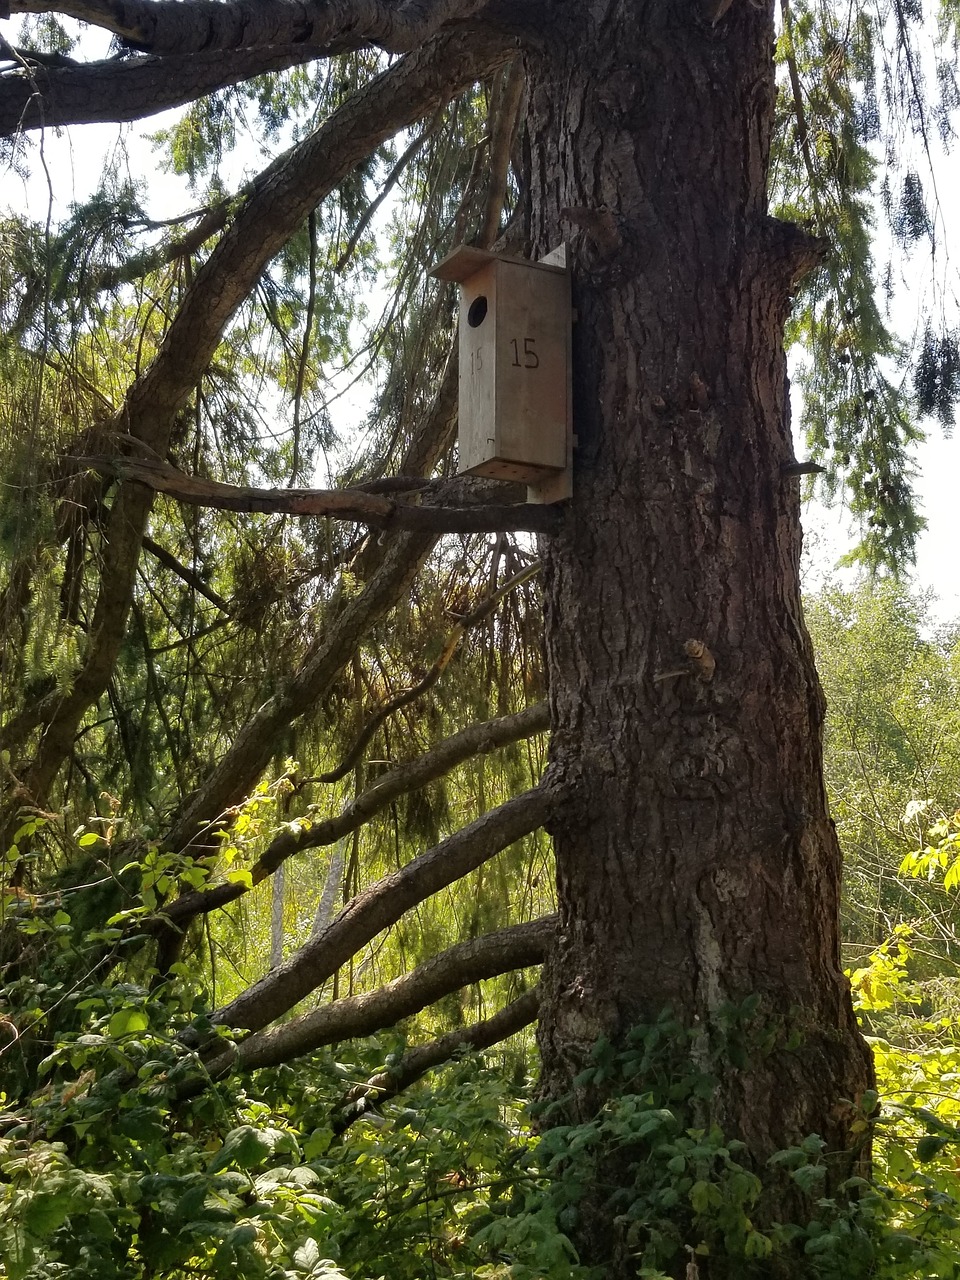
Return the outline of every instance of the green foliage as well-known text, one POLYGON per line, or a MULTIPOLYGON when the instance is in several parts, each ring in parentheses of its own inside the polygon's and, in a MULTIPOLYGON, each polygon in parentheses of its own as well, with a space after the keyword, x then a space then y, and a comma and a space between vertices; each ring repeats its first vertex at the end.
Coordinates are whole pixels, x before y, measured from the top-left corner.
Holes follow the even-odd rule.
MULTIPOLYGON (((931 1011, 929 984, 916 980, 926 967, 914 947, 912 931, 902 924, 870 957, 867 964, 849 974, 858 1012, 868 1030, 882 1103, 874 1134, 874 1181, 882 1200, 888 1254, 886 1276, 956 1277, 960 1253, 960 1099, 956 1085, 960 1077, 960 1019, 955 1012, 939 1016, 931 1011)), ((912 876, 933 875, 936 869, 950 869, 955 861, 958 822, 957 817, 934 828, 932 842, 905 859, 901 871, 912 876)))
MULTIPOLYGON (((666 1011, 655 1024, 633 1028, 620 1052, 604 1041, 595 1047, 592 1064, 576 1078, 577 1089, 597 1088, 609 1096, 591 1121, 572 1125, 560 1122, 567 1100, 561 1099, 540 1116, 546 1128, 531 1158, 539 1176, 513 1214, 484 1229, 480 1235, 518 1258, 504 1275, 526 1280, 542 1275, 590 1280, 607 1274, 607 1263, 591 1269, 577 1265, 565 1233, 590 1233, 589 1218, 600 1209, 604 1222, 612 1209, 618 1239, 605 1242, 620 1269, 629 1260, 632 1275, 666 1280, 687 1262, 695 1273, 698 1262, 716 1276, 769 1276, 774 1257, 810 1257, 810 1275, 866 1275, 866 1259, 872 1254, 853 1182, 841 1186, 839 1200, 823 1200, 827 1168, 823 1142, 814 1134, 796 1148, 776 1154, 765 1169, 753 1168, 744 1143, 727 1137, 706 1116, 718 1082, 711 1072, 692 1065, 706 1056, 702 1029, 685 1030, 666 1011), (771 1190, 784 1182, 810 1204, 810 1219, 801 1227, 770 1213, 771 1190), (544 1244, 552 1228, 555 1263, 548 1263, 544 1244)), ((748 1041, 757 1053, 756 999, 729 1010, 717 1029, 716 1044, 707 1056, 719 1064, 721 1055, 740 1054, 748 1041)))
POLYGON ((931 203, 934 120, 947 140, 958 99, 953 64, 937 54, 939 94, 923 82, 921 6, 883 3, 846 10, 806 0, 791 0, 781 6, 783 18, 778 46, 779 77, 778 126, 774 139, 771 195, 779 213, 822 239, 824 264, 801 283, 786 335, 797 355, 797 381, 802 392, 802 424, 810 455, 825 467, 823 491, 831 501, 842 493, 861 530, 861 541, 847 558, 872 570, 898 568, 911 561, 916 538, 923 527, 913 492, 912 446, 923 437, 920 420, 934 415, 949 429, 960 393, 955 326, 942 308, 928 311, 924 333, 915 350, 897 336, 890 306, 894 292, 893 256, 879 272, 876 259, 884 250, 884 234, 876 225, 878 206, 900 255, 920 244, 936 256, 941 210, 931 203), (902 137, 907 130, 923 138, 923 177, 902 137))
POLYGON ((848 592, 829 586, 805 605, 827 703, 824 764, 830 802, 844 854, 843 934, 850 962, 855 967, 902 923, 912 927, 925 955, 928 975, 932 981, 954 949, 953 905, 925 879, 906 880, 896 872, 917 846, 919 816, 953 812, 960 792, 960 654, 954 633, 933 634, 926 602, 903 587, 886 582, 848 592))
MULTIPOLYGON (((458 825, 541 776, 541 741, 466 764, 397 803, 334 852, 312 852, 285 867, 285 886, 256 890, 185 939, 185 959, 160 981, 143 941, 171 896, 224 883, 252 887, 251 866, 278 830, 323 819, 478 714, 507 713, 543 695, 537 588, 528 577, 476 629, 458 635, 458 621, 532 565, 525 539, 450 538, 426 560, 406 600, 352 642, 340 675, 275 733, 270 766, 225 813, 209 813, 204 852, 166 853, 161 840, 256 710, 286 697, 299 664, 325 642, 383 564, 378 543, 325 524, 189 512, 158 498, 110 686, 88 705, 61 773, 27 799, 51 810, 14 820, 3 856, 0 1168, 0 1266, 8 1277, 278 1277, 593 1280, 570 1241, 593 1205, 610 1203, 637 1275, 771 1275, 787 1261, 823 1277, 957 1276, 958 1042, 954 928, 959 845, 949 820, 916 850, 919 817, 953 812, 960 789, 960 675, 956 644, 925 639, 922 609, 892 587, 870 596, 827 593, 812 611, 830 705, 827 770, 848 867, 845 910, 852 985, 877 1056, 883 1103, 876 1126, 878 1182, 827 1187, 829 1157, 815 1134, 758 1169, 708 1115, 717 1072, 741 1069, 758 1049, 749 1011, 733 1012, 709 1054, 669 1017, 633 1032, 622 1052, 603 1043, 576 1087, 603 1100, 582 1124, 551 1112, 528 1129, 522 1047, 496 1072, 469 1060, 346 1126, 342 1100, 354 1085, 395 1066, 399 1042, 369 1043, 226 1085, 206 1081, 194 1037, 218 1037, 210 1012, 265 971, 273 927, 288 949, 311 935, 318 904, 334 909, 458 825), (436 669, 439 681, 385 720, 344 774, 336 771, 374 714, 436 669), (770 1209, 771 1188, 809 1209, 800 1222, 770 1209)), ((161 219, 117 146, 94 193, 47 224, 8 214, 0 227, 0 422, 3 663, 0 696, 18 751, 1 761, 16 807, 51 705, 69 700, 94 635, 104 528, 116 490, 62 459, 117 451, 101 430, 154 359, 212 250, 250 196, 244 169, 253 149, 298 141, 370 83, 387 59, 365 49, 240 85, 191 105, 156 141, 158 164, 188 179, 199 209, 161 219)), ((423 282, 425 267, 480 228, 498 88, 481 86, 359 162, 266 267, 178 416, 166 456, 192 474, 273 486, 450 471, 449 449, 407 465, 440 386, 453 326, 448 300, 423 282), (329 407, 362 368, 379 384, 374 411, 336 433, 329 407), (389 189, 389 219, 369 221, 389 189)), ((874 568, 908 562, 921 523, 912 499, 910 452, 924 415, 950 426, 960 389, 956 331, 932 310, 911 353, 888 315, 893 275, 877 245, 875 197, 899 255, 931 242, 938 221, 927 170, 899 147, 898 128, 928 128, 916 77, 892 74, 885 48, 909 57, 922 7, 913 0, 836 12, 815 0, 795 0, 782 8, 772 207, 824 240, 826 265, 799 288, 788 337, 800 350, 805 432, 832 494, 844 489, 864 534, 855 556, 874 568)), ((366 992, 447 943, 549 910, 553 892, 546 840, 532 836, 406 917, 340 969, 333 994, 366 992)), ((482 1015, 522 974, 451 996, 403 1030, 432 1034, 482 1015)), ((66 55, 73 41, 52 18, 30 19, 23 45, 66 55)), ((938 59, 935 121, 945 129, 959 100, 951 61, 938 59)), ((943 36, 955 39, 958 4, 942 0, 943 36)), ((857 1125, 867 1133, 877 1099, 863 1098, 857 1125)))
MULTIPOLYGON (((384 1068, 384 1050, 371 1041, 349 1067, 320 1054, 312 1062, 264 1073, 246 1089, 211 1085, 199 1092, 189 1086, 203 1067, 177 1036, 186 1025, 202 1028, 205 1002, 182 968, 169 983, 149 989, 114 982, 59 994, 74 1004, 80 1020, 38 1065, 34 1087, 4 1098, 0 1126, 0 1262, 9 1280, 37 1280, 41 1277, 225 1277, 237 1274, 281 1279, 388 1275, 403 1280, 472 1274, 469 1265, 483 1260, 467 1241, 475 1216, 518 1175, 513 1170, 522 1137, 520 1113, 502 1078, 471 1060, 455 1067, 438 1090, 421 1088, 403 1102, 361 1118, 343 1137, 336 1136, 337 1120, 349 1082, 384 1068)), ((23 1004, 25 991, 15 984, 4 992, 17 1014, 3 1025, 21 1030, 8 1051, 20 1052, 31 1030, 23 1004)), ((30 996, 50 1000, 54 994, 34 987, 30 996)))
MULTIPOLYGON (((389 1069, 404 1049, 401 1039, 355 1045, 346 1063, 327 1052, 232 1083, 209 1082, 184 1030, 223 1036, 210 1024, 208 999, 191 966, 180 963, 163 984, 149 975, 140 986, 96 965, 83 982, 64 987, 55 965, 5 980, 0 1064, 0 1262, 11 1280, 53 1277, 215 1278, 241 1274, 279 1280, 447 1277, 451 1280, 600 1280, 606 1268, 582 1264, 571 1241, 594 1210, 613 1211, 621 1253, 638 1277, 664 1280, 688 1264, 713 1276, 801 1275, 836 1280, 955 1277, 960 1241, 960 1101, 960 1021, 925 1015, 926 990, 911 976, 917 959, 904 926, 850 976, 877 1058, 880 1094, 860 1099, 860 1130, 875 1129, 876 1179, 831 1184, 831 1157, 815 1134, 760 1166, 709 1118, 718 1073, 768 1050, 771 1039, 755 998, 725 1012, 711 1032, 684 1028, 669 1014, 631 1031, 621 1049, 602 1041, 574 1084, 579 1097, 599 1100, 589 1120, 570 1123, 565 1099, 535 1110, 539 1137, 529 1130, 522 1054, 512 1074, 468 1058, 401 1098, 364 1111, 348 1101, 353 1085, 389 1069), (52 1021, 67 1005, 73 1020, 52 1021)), ((938 878, 955 864, 960 821, 938 824, 903 872, 938 878)), ((77 936, 62 905, 12 920, 28 937, 39 921, 71 949, 77 936)), ((177 869, 149 855, 137 872, 145 893, 177 869)), ((43 829, 35 818, 17 834, 25 842, 43 829)), ((142 916, 136 907, 119 921, 127 929, 142 916)))

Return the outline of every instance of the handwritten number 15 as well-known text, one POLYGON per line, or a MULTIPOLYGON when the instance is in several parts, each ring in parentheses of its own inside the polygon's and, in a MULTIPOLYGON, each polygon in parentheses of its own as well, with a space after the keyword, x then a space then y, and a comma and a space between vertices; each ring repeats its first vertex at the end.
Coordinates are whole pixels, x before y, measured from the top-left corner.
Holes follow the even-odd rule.
POLYGON ((523 349, 521 353, 519 339, 515 338, 510 340, 513 351, 513 357, 512 366, 530 369, 539 368, 539 358, 535 349, 535 339, 526 336, 523 340, 523 349), (521 354, 524 356, 521 362, 521 354))

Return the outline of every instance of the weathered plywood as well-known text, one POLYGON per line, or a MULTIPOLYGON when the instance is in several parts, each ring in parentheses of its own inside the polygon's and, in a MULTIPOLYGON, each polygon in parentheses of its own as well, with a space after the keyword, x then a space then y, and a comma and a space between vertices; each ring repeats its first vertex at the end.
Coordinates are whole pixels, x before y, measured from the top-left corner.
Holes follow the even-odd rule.
POLYGON ((569 321, 566 326, 566 389, 565 460, 563 470, 547 474, 528 486, 527 502, 552 503, 572 497, 573 455, 575 440, 573 425, 572 388, 572 326, 577 316, 570 306, 571 300, 571 279, 569 269, 569 250, 566 243, 562 243, 540 260, 540 265, 556 267, 564 271, 566 280, 566 303, 569 309, 569 321))
POLYGON ((480 468, 497 458, 496 415, 497 370, 496 365, 497 308, 499 291, 499 278, 495 261, 489 260, 462 282, 459 331, 459 471, 485 475, 497 474, 480 468))
POLYGON ((496 419, 497 452, 501 457, 552 470, 562 470, 566 461, 567 333, 570 322, 569 286, 566 275, 503 262, 498 267, 496 419))
MULTIPOLYGON (((448 255, 431 273, 461 285, 459 439, 461 472, 538 484, 570 470, 570 281, 564 263, 538 264, 465 246, 448 255)), ((569 480, 543 493, 531 491, 531 501, 554 501, 569 495, 569 480)))

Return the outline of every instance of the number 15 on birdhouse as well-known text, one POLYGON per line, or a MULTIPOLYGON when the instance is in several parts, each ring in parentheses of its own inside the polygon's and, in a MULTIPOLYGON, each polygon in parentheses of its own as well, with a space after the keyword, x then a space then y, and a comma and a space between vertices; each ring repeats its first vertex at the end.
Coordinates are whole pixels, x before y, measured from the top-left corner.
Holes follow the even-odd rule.
POLYGON ((570 284, 565 245, 540 262, 532 262, 463 245, 441 261, 430 274, 460 284, 459 371, 459 472, 528 483, 528 501, 551 502, 570 496, 572 437, 570 359, 572 317, 570 284))

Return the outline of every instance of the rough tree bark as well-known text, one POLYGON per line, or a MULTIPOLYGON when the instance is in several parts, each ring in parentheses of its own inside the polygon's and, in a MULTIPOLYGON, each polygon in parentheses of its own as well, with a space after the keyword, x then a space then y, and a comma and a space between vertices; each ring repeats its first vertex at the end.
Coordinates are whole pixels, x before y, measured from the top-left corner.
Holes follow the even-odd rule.
MULTIPOLYGON (((761 995, 760 1017, 784 1017, 777 1049, 738 1070, 726 1064, 711 1118, 746 1142, 756 1161, 816 1131, 834 1152, 852 1153, 851 1104, 871 1082, 870 1055, 858 1033, 838 953, 840 853, 825 801, 820 754, 823 705, 799 597, 799 493, 794 479, 782 334, 794 279, 816 261, 815 245, 766 214, 767 159, 774 104, 772 6, 740 0, 716 22, 692 0, 557 1, 526 63, 530 86, 527 152, 532 249, 545 251, 565 223, 574 240, 576 457, 574 491, 560 536, 543 540, 553 768, 578 789, 554 827, 560 902, 559 942, 546 968, 539 1026, 544 1090, 581 1120, 597 1101, 573 1084, 598 1036, 614 1039, 669 1006, 686 1025, 709 1027, 723 1004, 761 995), (707 647, 698 664, 686 646, 692 639, 707 647)), ((608 1259, 610 1224, 598 1217, 581 1231, 586 1258, 608 1259)))

